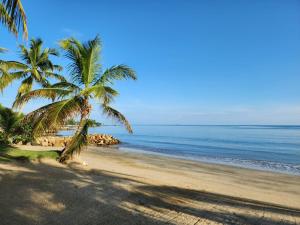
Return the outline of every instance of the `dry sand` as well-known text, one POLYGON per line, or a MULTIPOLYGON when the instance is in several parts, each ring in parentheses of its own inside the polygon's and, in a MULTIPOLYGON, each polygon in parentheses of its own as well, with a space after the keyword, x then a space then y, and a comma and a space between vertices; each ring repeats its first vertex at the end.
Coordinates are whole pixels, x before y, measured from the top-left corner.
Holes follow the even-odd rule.
POLYGON ((95 147, 81 155, 81 159, 89 164, 84 166, 77 162, 73 162, 67 165, 62 165, 52 160, 43 160, 39 162, 23 163, 0 163, 0 225, 55 224, 69 225, 84 224, 88 225, 101 224, 139 225, 144 224, 275 224, 300 224, 300 176, 296 176, 238 168, 234 167, 209 164, 150 155, 120 152, 115 150, 105 150, 95 153, 95 147))

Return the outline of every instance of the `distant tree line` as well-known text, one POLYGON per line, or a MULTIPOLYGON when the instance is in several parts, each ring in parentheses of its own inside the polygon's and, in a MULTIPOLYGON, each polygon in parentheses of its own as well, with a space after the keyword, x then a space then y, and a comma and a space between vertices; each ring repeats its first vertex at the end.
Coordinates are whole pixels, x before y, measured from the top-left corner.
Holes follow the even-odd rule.
MULTIPOLYGON (((76 120, 72 118, 68 120, 67 121, 65 125, 79 125, 80 123, 80 121, 76 121, 76 120)), ((91 127, 95 127, 102 126, 103 124, 99 122, 95 121, 97 120, 90 119, 91 127)))

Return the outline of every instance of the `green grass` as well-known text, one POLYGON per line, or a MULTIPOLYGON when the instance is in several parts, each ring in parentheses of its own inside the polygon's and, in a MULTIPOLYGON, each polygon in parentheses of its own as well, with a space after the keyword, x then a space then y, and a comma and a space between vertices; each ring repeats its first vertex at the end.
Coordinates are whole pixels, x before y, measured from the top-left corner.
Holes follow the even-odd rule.
POLYGON ((44 158, 56 159, 59 157, 59 153, 56 151, 36 151, 24 150, 20 150, 16 148, 8 146, 0 146, 0 161, 4 162, 8 162, 12 160, 19 160, 26 161, 39 159, 44 158))

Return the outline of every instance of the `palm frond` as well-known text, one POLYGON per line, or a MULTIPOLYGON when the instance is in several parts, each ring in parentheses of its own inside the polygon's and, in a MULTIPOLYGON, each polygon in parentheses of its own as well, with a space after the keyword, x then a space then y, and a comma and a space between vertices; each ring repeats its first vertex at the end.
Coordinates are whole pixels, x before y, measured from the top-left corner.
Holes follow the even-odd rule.
POLYGON ((66 81, 65 77, 59 74, 47 71, 45 73, 47 77, 51 77, 56 79, 62 82, 66 82, 66 81))
POLYGON ((41 135, 49 130, 56 130, 65 124, 68 119, 72 118, 77 115, 81 112, 82 102, 82 98, 75 96, 75 97, 65 100, 58 101, 47 105, 38 109, 27 115, 27 118, 31 118, 33 122, 33 135, 36 137, 41 135))
POLYGON ((31 91, 33 84, 33 79, 30 75, 29 77, 23 80, 18 90, 18 92, 17 97, 18 97, 30 91, 31 91))
POLYGON ((17 97, 13 104, 13 108, 19 108, 31 100, 38 98, 44 98, 48 99, 53 100, 68 96, 68 95, 73 92, 71 91, 59 88, 55 88, 51 87, 52 88, 47 88, 37 89, 18 96, 17 97))
POLYGON ((113 100, 119 93, 115 90, 108 86, 103 86, 102 84, 98 84, 88 88, 84 89, 81 93, 84 95, 88 96, 93 95, 92 97, 97 99, 100 100, 101 105, 102 104, 109 105, 113 100))
POLYGON ((106 70, 97 82, 103 83, 110 82, 108 83, 113 83, 114 80, 131 79, 136 80, 137 78, 135 71, 129 67, 125 65, 116 65, 118 66, 113 66, 106 70))
POLYGON ((2 93, 4 89, 15 80, 22 78, 24 76, 23 72, 14 72, 10 73, 9 70, 10 66, 9 65, 0 63, 0 72, 1 76, 0 77, 0 90, 2 93))
POLYGON ((14 61, 3 61, 5 65, 6 64, 9 68, 9 69, 20 70, 24 70, 28 69, 28 66, 27 65, 20 62, 14 61))
POLYGON ((8 30, 17 36, 18 32, 18 30, 14 20, 11 17, 4 4, 2 3, 0 3, 0 22, 8 28, 8 30))
POLYGON ((60 41, 60 46, 65 52, 65 57, 70 60, 70 62, 67 67, 70 73, 73 82, 74 82, 81 85, 84 84, 82 73, 83 69, 83 63, 84 65, 83 59, 81 55, 81 52, 83 48, 82 44, 74 38, 71 38, 60 41))
POLYGON ((83 74, 83 79, 85 86, 87 86, 92 82, 96 80, 101 66, 99 62, 100 56, 100 49, 101 45, 100 38, 96 35, 95 39, 91 40, 86 43, 83 44, 83 51, 81 51, 81 54, 84 62, 83 67, 82 76, 83 74))
POLYGON ((53 48, 49 48, 48 50, 47 48, 47 52, 49 55, 58 56, 59 56, 59 51, 57 49, 53 48))
POLYGON ((132 129, 131 126, 123 114, 122 114, 115 109, 114 109, 111 107, 107 105, 102 105, 103 111, 105 114, 121 123, 122 124, 124 125, 129 133, 132 133, 132 129))
POLYGON ((63 70, 63 67, 59 65, 53 65, 53 69, 60 72, 63 70))
POLYGON ((25 11, 21 2, 21 0, 2 0, 2 1, 7 13, 8 13, 10 18, 10 22, 8 23, 9 29, 12 24, 16 27, 16 28, 14 32, 16 35, 21 26, 21 28, 23 32, 23 36, 26 40, 28 36, 27 23, 27 19, 25 13, 25 11))
POLYGON ((97 79, 101 66, 99 62, 101 44, 100 39, 97 35, 94 39, 89 41, 83 44, 82 44, 77 40, 75 38, 71 38, 63 40, 60 43, 61 48, 65 51, 65 56, 70 60, 70 64, 68 65, 68 69, 72 78, 72 81, 77 83, 86 87, 97 79))
POLYGON ((26 64, 31 64, 31 60, 29 52, 25 46, 23 45, 19 45, 20 53, 20 58, 24 61, 25 61, 26 64))
POLYGON ((52 85, 50 86, 53 88, 61 88, 69 90, 74 92, 74 94, 76 94, 81 91, 80 87, 79 87, 76 85, 72 83, 65 81, 61 82, 59 82, 52 85))

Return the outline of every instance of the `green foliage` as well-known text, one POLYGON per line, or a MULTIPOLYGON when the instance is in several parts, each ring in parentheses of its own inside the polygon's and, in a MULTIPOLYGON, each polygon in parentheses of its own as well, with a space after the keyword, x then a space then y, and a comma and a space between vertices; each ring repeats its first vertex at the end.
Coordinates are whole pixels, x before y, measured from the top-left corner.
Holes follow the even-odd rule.
POLYGON ((93 127, 97 127, 102 126, 102 123, 95 121, 97 120, 90 119, 90 123, 91 125, 89 126, 93 127))
MULTIPOLYGON (((76 125, 79 125, 80 121, 77 121, 73 118, 72 118, 68 120, 67 121, 65 125, 74 125, 72 126, 76 125)), ((102 123, 98 122, 95 120, 90 119, 90 123, 91 125, 89 126, 94 127, 98 127, 102 125, 102 123)))
POLYGON ((72 118, 70 118, 72 119, 67 120, 66 125, 77 125, 80 123, 74 120, 76 119, 72 118))
POLYGON ((11 137, 15 134, 17 128, 20 124, 20 122, 23 117, 23 115, 19 113, 17 113, 8 108, 1 106, 0 107, 0 127, 2 135, 2 141, 5 142, 9 142, 11 137))
POLYGON ((49 80, 53 78, 62 82, 66 80, 64 77, 54 72, 61 71, 62 67, 59 66, 52 63, 49 56, 58 56, 57 50, 52 48, 43 48, 43 43, 41 39, 37 38, 38 39, 31 39, 30 44, 28 49, 24 45, 20 45, 20 52, 21 62, 15 61, 0 61, 0 90, 2 93, 4 89, 15 80, 21 80, 21 84, 18 89, 17 97, 18 97, 32 90, 32 88, 35 83, 43 87, 47 87, 50 85, 49 80))
POLYGON ((0 135, 0 143, 4 144, 13 143, 17 143, 21 142, 25 144, 32 141, 32 128, 30 124, 30 123, 23 121, 24 115, 20 113, 14 112, 12 109, 4 107, 0 105, 0 130, 1 128, 0 135))
POLYGON ((32 125, 29 123, 27 123, 23 121, 16 127, 14 134, 14 136, 12 138, 12 142, 15 144, 22 142, 22 144, 26 144, 33 141, 32 130, 32 125))
POLYGON ((19 107, 31 100, 39 97, 53 100, 53 103, 42 107, 34 111, 27 116, 33 123, 33 133, 34 137, 41 135, 48 130, 56 130, 67 123, 71 118, 80 117, 78 129, 72 141, 65 149, 62 155, 61 161, 68 159, 75 152, 79 153, 85 144, 85 136, 90 126, 99 125, 96 121, 89 120, 89 118, 92 107, 89 102, 92 99, 96 100, 102 109, 104 114, 115 119, 126 127, 131 134, 132 130, 131 127, 125 116, 109 105, 119 93, 111 87, 115 80, 133 79, 137 80, 134 70, 125 65, 121 65, 113 66, 101 73, 102 67, 100 60, 101 44, 100 39, 97 35, 95 39, 82 43, 73 38, 65 39, 59 43, 64 52, 66 57, 70 62, 68 66, 70 77, 70 81, 62 80, 61 82, 28 92, 22 92, 16 99, 14 106, 19 107))
POLYGON ((77 130, 76 134, 73 137, 68 145, 63 152, 59 160, 62 163, 69 159, 75 154, 79 154, 86 145, 87 145, 88 141, 87 134, 88 136, 88 129, 91 125, 91 121, 90 120, 87 120, 83 121, 83 126, 77 130))
POLYGON ((23 32, 23 36, 26 40, 28 36, 27 23, 27 21, 24 9, 22 5, 21 0, 1 0, 0 3, 0 22, 5 26, 9 29, 8 30, 15 34, 17 36, 20 29, 21 28, 23 32))

